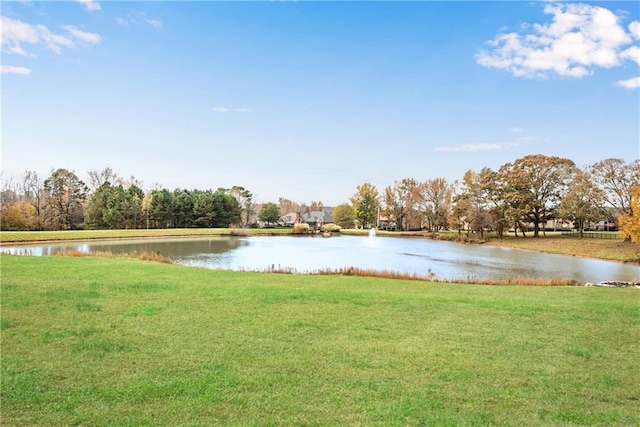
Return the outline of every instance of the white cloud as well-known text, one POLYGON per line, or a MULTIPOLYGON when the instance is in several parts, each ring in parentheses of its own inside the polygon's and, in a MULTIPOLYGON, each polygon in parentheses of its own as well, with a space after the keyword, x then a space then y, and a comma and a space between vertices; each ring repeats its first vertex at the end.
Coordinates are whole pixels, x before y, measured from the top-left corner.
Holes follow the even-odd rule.
POLYGON ((640 88, 640 77, 636 77, 631 79, 623 80, 619 81, 615 83, 617 86, 627 89, 633 89, 640 88))
POLYGON ((77 29, 76 27, 69 25, 62 26, 63 29, 67 31, 67 35, 54 33, 45 26, 40 24, 30 24, 0 15, 1 41, 2 49, 4 53, 15 54, 31 57, 36 57, 35 55, 27 52, 22 46, 27 44, 34 45, 60 54, 63 48, 74 48, 77 42, 88 44, 96 44, 100 42, 100 37, 98 34, 85 32, 77 29))
POLYGON ((601 7, 584 4, 552 4, 545 5, 544 13, 552 16, 552 22, 548 24, 521 25, 520 32, 504 33, 497 35, 494 39, 487 42, 489 48, 476 54, 476 62, 483 66, 504 69, 519 77, 547 78, 555 75, 578 78, 591 74, 596 67, 609 68, 617 66, 628 57, 621 54, 625 46, 629 45, 640 30, 640 23, 633 23, 629 26, 630 36, 620 24, 618 16, 608 9, 601 7))
POLYGON ((441 147, 437 147, 433 150, 441 152, 473 152, 491 150, 499 150, 511 147, 516 146, 516 144, 485 143, 484 143, 479 143, 475 144, 464 144, 456 146, 441 147))
POLYGON ((640 40, 640 23, 639 21, 635 21, 631 23, 630 23, 628 27, 630 32, 632 35, 636 40, 640 40))
POLYGON ((526 132, 526 129, 521 128, 517 127, 512 127, 511 130, 511 132, 516 133, 521 133, 526 132))
POLYGON ((640 47, 636 46, 633 46, 625 50, 620 54, 621 58, 630 59, 634 61, 639 65, 640 65, 640 47))
POLYGON ((21 46, 21 43, 39 43, 39 37, 37 29, 32 25, 24 23, 23 22, 2 16, 0 16, 0 34, 2 46, 7 45, 9 46, 3 50, 7 53, 12 53, 24 56, 29 56, 21 46))
POLYGON ((161 28, 162 24, 160 20, 156 19, 152 19, 148 17, 145 13, 137 11, 133 11, 128 13, 125 17, 117 17, 116 20, 117 23, 122 26, 128 26, 131 24, 135 24, 141 21, 155 28, 161 28))
POLYGON ((97 11, 101 10, 101 5, 93 0, 76 0, 77 2, 81 4, 85 7, 87 11, 97 11))
POLYGON ((224 107, 213 107, 213 111, 219 113, 228 113, 230 110, 228 108, 224 107))
POLYGON ((61 27, 66 30, 74 37, 78 40, 91 44, 96 44, 100 43, 101 39, 100 35, 93 33, 85 32, 78 29, 72 25, 65 25, 61 27))
POLYGON ((161 21, 156 19, 150 19, 144 18, 144 21, 148 23, 150 25, 155 28, 160 28, 162 25, 161 21))
POLYGON ((28 68, 19 66, 12 66, 2 65, 1 67, 0 65, 0 70, 1 74, 10 74, 27 75, 31 74, 32 70, 28 68))

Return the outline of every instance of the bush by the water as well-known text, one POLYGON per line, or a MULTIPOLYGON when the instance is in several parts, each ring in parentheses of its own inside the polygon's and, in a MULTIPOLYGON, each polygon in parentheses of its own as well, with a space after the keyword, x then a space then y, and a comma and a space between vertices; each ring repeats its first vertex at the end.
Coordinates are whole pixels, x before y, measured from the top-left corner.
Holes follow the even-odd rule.
POLYGON ((339 225, 332 223, 328 224, 324 224, 322 227, 322 231, 325 232, 339 232, 341 231, 341 227, 339 225))
POLYGON ((293 234, 305 234, 309 233, 310 228, 308 223, 298 223, 294 225, 293 230, 293 234))

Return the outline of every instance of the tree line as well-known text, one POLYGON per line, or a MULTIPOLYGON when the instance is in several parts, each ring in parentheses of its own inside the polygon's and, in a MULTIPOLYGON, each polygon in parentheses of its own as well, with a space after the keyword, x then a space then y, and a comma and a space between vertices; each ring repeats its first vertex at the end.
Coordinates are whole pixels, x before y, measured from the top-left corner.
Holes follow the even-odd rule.
POLYGON ((93 229, 181 228, 202 227, 211 228, 224 228, 234 225, 246 226, 252 213, 252 196, 249 191, 237 186, 229 189, 220 188, 216 190, 194 190, 176 189, 172 191, 162 188, 156 188, 146 193, 142 190, 140 182, 133 177, 128 180, 117 175, 111 168, 89 172, 90 189, 75 173, 66 169, 56 169, 44 180, 34 171, 26 171, 19 182, 6 183, 1 195, 2 201, 2 210, 0 218, 0 230, 56 230, 93 229))
POLYGON ((440 177, 421 182, 411 178, 404 178, 384 188, 381 193, 370 182, 358 186, 350 204, 344 204, 334 208, 334 218, 339 225, 346 227, 357 225, 366 227, 392 224, 395 230, 425 229, 431 231, 451 229, 482 234, 489 229, 501 236, 511 229, 518 236, 531 228, 536 238, 549 220, 569 222, 581 235, 589 224, 601 221, 607 221, 621 227, 626 236, 640 236, 640 159, 627 163, 622 159, 610 158, 581 169, 568 159, 537 154, 524 157, 503 165, 497 170, 485 167, 478 171, 468 170, 461 179, 451 183, 440 177))
MULTIPOLYGON (((431 231, 446 229, 480 233, 490 229, 501 236, 509 230, 517 234, 531 228, 537 237, 548 220, 570 221, 580 234, 590 223, 605 220, 614 222, 627 231, 639 226, 637 202, 640 191, 640 159, 629 162, 614 157, 580 169, 569 159, 536 154, 529 155, 503 165, 496 171, 486 167, 476 171, 468 170, 460 180, 449 182, 441 177, 421 182, 413 178, 403 178, 379 191, 372 183, 360 184, 348 202, 333 208, 334 221, 343 228, 381 226, 401 230, 425 229, 431 231)), ((212 190, 155 188, 145 193, 136 177, 125 179, 108 167, 100 171, 89 171, 88 186, 73 172, 66 169, 56 169, 44 180, 33 171, 27 171, 16 182, 12 179, 4 182, 0 226, 2 230, 124 229, 140 228, 241 227, 255 226, 258 222, 276 223, 280 216, 292 212, 302 213, 322 209, 322 203, 299 204, 285 198, 262 204, 256 204, 250 191, 241 186, 212 190)))

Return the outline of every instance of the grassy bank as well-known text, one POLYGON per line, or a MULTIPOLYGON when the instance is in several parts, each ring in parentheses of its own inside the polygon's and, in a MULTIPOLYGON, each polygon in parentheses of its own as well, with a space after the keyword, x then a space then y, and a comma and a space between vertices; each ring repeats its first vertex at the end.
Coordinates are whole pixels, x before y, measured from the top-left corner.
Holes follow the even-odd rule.
POLYGON ((343 425, 488 425, 638 425, 640 421, 640 372, 636 366, 640 347, 639 290, 572 287, 499 287, 437 284, 356 277, 287 275, 214 271, 121 258, 17 257, 2 255, 1 260, 2 425, 265 425, 282 424, 343 425))
POLYGON ((551 237, 529 238, 520 238, 508 237, 501 239, 493 239, 487 243, 497 246, 515 248, 539 252, 570 255, 631 263, 640 263, 640 244, 635 244, 621 239, 589 239, 585 238, 581 239, 574 237, 550 236, 551 237))
POLYGON ((0 232, 0 243, 26 243, 42 241, 75 240, 109 239, 128 238, 151 238, 174 237, 187 237, 191 236, 196 237, 216 236, 239 235, 276 235, 291 234, 292 229, 288 228, 258 229, 201 228, 192 228, 186 229, 182 228, 180 229, 143 229, 121 230, 76 230, 54 231, 28 231, 24 232, 12 231, 6 231, 0 232))

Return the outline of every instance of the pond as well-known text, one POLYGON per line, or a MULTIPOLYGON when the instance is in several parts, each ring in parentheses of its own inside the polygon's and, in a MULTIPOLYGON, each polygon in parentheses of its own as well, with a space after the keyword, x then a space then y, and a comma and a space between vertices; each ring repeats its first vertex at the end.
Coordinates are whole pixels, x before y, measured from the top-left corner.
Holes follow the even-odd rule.
POLYGON ((31 255, 49 255, 72 250, 84 252, 109 251, 113 253, 158 252, 178 264, 215 269, 252 270, 283 269, 301 273, 348 267, 423 275, 432 275, 441 279, 495 279, 526 278, 547 279, 551 278, 572 279, 580 283, 608 281, 640 281, 640 266, 627 264, 561 255, 546 254, 481 245, 466 244, 417 238, 340 236, 325 238, 321 237, 271 236, 252 236, 248 237, 228 237, 149 239, 57 243, 22 246, 0 247, 3 252, 31 255))

